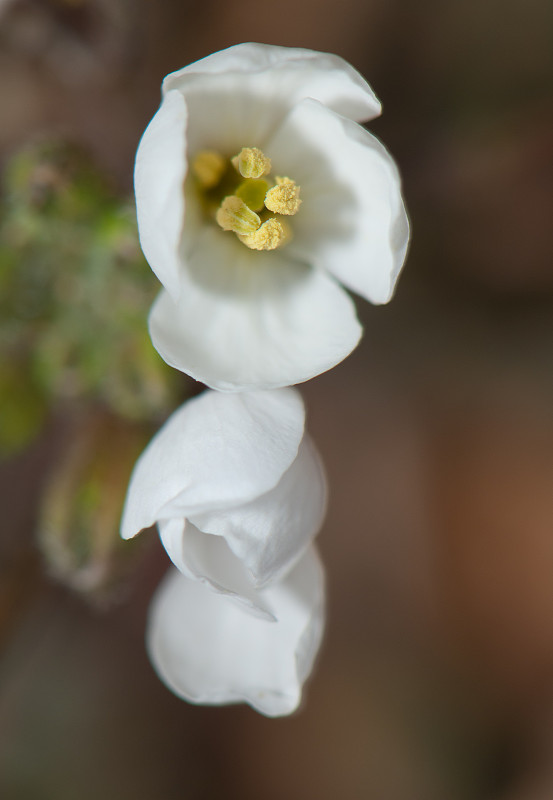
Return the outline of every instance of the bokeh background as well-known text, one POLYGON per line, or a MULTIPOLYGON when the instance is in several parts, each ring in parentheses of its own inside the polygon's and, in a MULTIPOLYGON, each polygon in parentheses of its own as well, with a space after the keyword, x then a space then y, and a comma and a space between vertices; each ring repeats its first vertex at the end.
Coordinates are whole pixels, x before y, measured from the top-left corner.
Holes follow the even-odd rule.
MULTIPOLYGON (((8 800, 295 799, 460 800, 546 800, 553 797, 553 5, 547 0, 287 0, 227 3, 210 0, 6 0, 0 4, 0 164, 4 169, 18 148, 44 134, 66 137, 88 149, 119 198, 130 197, 134 153, 141 133, 159 103, 159 83, 165 74, 222 47, 249 40, 332 51, 346 58, 366 76, 383 102, 384 114, 370 129, 386 143, 400 166, 414 234, 408 262, 391 305, 377 308, 358 303, 365 330, 363 343, 345 363, 302 388, 309 408, 309 426, 327 465, 332 501, 319 544, 327 567, 329 620, 324 645, 301 712, 288 719, 267 720, 246 707, 199 709, 174 698, 156 678, 144 652, 143 635, 148 601, 168 562, 153 534, 108 599, 98 602, 55 577, 38 537, 45 492, 78 428, 84 439, 113 441, 113 430, 87 426, 68 400, 50 408, 37 438, 0 465, 0 796, 8 800)), ((113 481, 125 482, 125 463, 113 481)))

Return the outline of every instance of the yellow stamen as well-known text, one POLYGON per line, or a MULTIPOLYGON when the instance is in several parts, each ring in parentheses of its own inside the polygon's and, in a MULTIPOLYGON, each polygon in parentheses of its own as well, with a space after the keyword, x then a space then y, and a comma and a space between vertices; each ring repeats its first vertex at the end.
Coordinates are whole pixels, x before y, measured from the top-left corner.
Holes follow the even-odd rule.
POLYGON ((233 232, 244 245, 253 250, 267 251, 279 248, 291 238, 291 230, 284 218, 297 213, 301 204, 300 186, 288 177, 271 177, 271 160, 257 147, 243 147, 239 154, 228 160, 215 151, 201 150, 191 159, 190 167, 205 214, 215 220, 224 231, 233 232))
POLYGON ((262 151, 254 147, 252 148, 244 147, 239 154, 231 159, 232 164, 243 177, 248 178, 259 178, 269 173, 271 169, 271 160, 264 155, 262 151))
POLYGON ((208 189, 212 188, 218 184, 224 174, 226 167, 226 161, 220 154, 214 151, 206 150, 197 153, 191 164, 191 170, 203 188, 208 189))
POLYGON ((253 233, 246 235, 239 235, 240 241, 244 243, 248 248, 256 250, 273 250, 281 246, 287 239, 289 235, 283 223, 273 217, 265 222, 253 233))
POLYGON ((239 197, 233 196, 226 196, 216 214, 216 221, 224 231, 232 231, 238 234, 245 235, 252 234, 260 227, 261 221, 257 214, 250 209, 239 197))
POLYGON ((276 181, 277 185, 268 190, 265 199, 265 205, 271 212, 287 215, 292 215, 296 214, 302 201, 299 196, 300 192, 300 187, 292 180, 286 177, 276 177, 276 181))

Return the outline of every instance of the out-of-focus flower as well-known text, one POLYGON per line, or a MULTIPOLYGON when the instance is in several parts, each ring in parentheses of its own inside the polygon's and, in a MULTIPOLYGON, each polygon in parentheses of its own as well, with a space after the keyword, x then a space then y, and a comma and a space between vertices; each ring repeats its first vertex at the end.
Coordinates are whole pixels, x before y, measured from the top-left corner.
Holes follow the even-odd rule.
POLYGON ((37 526, 38 543, 49 573, 61 582, 86 596, 91 601, 100 604, 113 600, 144 549, 137 541, 138 547, 126 547, 118 535, 118 527, 124 500, 128 472, 147 440, 150 433, 146 425, 123 420, 103 409, 96 409, 85 414, 77 415, 49 472, 40 503, 37 526))
POLYGON ((266 607, 271 612, 272 620, 257 617, 227 596, 214 593, 207 587, 185 577, 176 570, 169 572, 153 599, 147 632, 147 641, 150 657, 159 676, 174 693, 192 702, 206 704, 222 704, 246 702, 265 715, 273 717, 292 713, 300 702, 303 683, 310 673, 320 644, 324 625, 324 576, 315 548, 311 546, 287 577, 259 591, 258 605, 266 607))
POLYGON ((338 364, 357 345, 361 332, 352 301, 337 281, 375 304, 389 301, 408 246, 408 225, 395 164, 383 146, 358 123, 378 116, 381 106, 366 82, 351 66, 335 55, 257 44, 242 44, 212 55, 164 78, 162 103, 141 140, 136 159, 135 184, 140 241, 146 257, 165 288, 151 309, 150 332, 155 346, 168 363, 216 389, 230 391, 277 387, 301 382, 338 364))
POLYGON ((279 390, 229 394, 208 391, 189 401, 176 411, 150 443, 138 461, 130 481, 121 527, 122 537, 128 538, 157 522, 162 541, 170 557, 183 574, 207 584, 217 592, 234 595, 262 616, 271 617, 271 611, 262 605, 263 594, 252 590, 252 586, 261 586, 282 576, 293 566, 321 526, 326 506, 326 483, 318 454, 304 431, 305 410, 300 394, 291 388, 279 390))

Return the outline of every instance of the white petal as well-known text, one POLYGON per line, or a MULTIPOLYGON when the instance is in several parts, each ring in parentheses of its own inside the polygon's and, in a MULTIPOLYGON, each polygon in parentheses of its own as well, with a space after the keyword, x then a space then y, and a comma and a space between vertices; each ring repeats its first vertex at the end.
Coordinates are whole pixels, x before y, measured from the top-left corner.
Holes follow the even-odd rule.
POLYGON ((295 107, 266 148, 266 152, 272 158, 275 171, 279 170, 301 185, 303 204, 294 219, 295 238, 289 246, 293 254, 328 270, 349 288, 374 303, 384 303, 390 299, 407 250, 409 228, 400 188, 400 179, 394 161, 377 139, 359 125, 334 113, 314 100, 307 99, 295 107))
POLYGON ((205 534, 189 522, 181 519, 173 519, 158 523, 160 538, 171 560, 183 575, 192 580, 198 580, 217 593, 226 595, 247 607, 254 614, 274 621, 274 617, 264 602, 262 594, 256 591, 253 579, 243 563, 233 554, 225 540, 221 536, 205 534))
POLYGON ((179 286, 178 278, 179 270, 178 250, 180 242, 184 217, 184 200, 183 183, 187 172, 186 149, 187 108, 180 92, 169 92, 165 96, 160 108, 144 132, 137 151, 134 177, 139 235, 141 247, 152 269, 162 283, 173 296, 178 296, 179 286))
POLYGON ((207 392, 187 402, 170 417, 137 461, 130 481, 122 520, 121 533, 124 538, 129 538, 157 521, 174 517, 182 518, 211 509, 221 509, 249 501, 274 487, 296 457, 303 434, 305 413, 301 395, 291 388, 273 392, 256 392, 244 394, 225 394, 207 392))
POLYGON ((214 593, 200 583, 189 580, 173 569, 163 581, 152 602, 147 633, 147 644, 151 660, 159 676, 174 693, 192 702, 206 704, 222 704, 246 702, 267 716, 278 716, 292 713, 299 705, 303 683, 310 673, 322 636, 324 621, 324 576, 316 552, 311 548, 288 577, 262 591, 263 597, 277 621, 273 622, 255 617, 223 595, 214 593))
POLYGON ((181 292, 177 304, 163 291, 154 304, 149 319, 150 333, 155 347, 168 364, 221 391, 235 391, 284 386, 302 382, 335 366, 351 352, 359 341, 361 331, 352 301, 331 277, 298 262, 290 262, 286 249, 267 253, 250 251, 231 234, 206 226, 201 241, 191 255, 186 271, 181 274, 181 292))
POLYGON ((304 437, 297 458, 274 489, 247 504, 223 512, 211 511, 193 517, 192 521, 204 532, 225 537, 231 550, 251 574, 258 586, 278 578, 291 568, 321 528, 326 508, 326 484, 321 461, 309 437, 304 437))
POLYGON ((338 56, 309 50, 251 43, 234 46, 209 56, 167 76, 163 85, 164 93, 176 89, 182 92, 191 103, 191 116, 206 134, 220 128, 223 119, 224 134, 238 147, 254 144, 261 147, 265 137, 291 106, 306 97, 314 98, 341 114, 359 121, 372 119, 380 114, 381 106, 369 85, 353 67, 338 56), (242 142, 235 142, 233 134, 238 132, 241 128, 242 142), (246 120, 247 128, 240 124, 240 120, 246 120))

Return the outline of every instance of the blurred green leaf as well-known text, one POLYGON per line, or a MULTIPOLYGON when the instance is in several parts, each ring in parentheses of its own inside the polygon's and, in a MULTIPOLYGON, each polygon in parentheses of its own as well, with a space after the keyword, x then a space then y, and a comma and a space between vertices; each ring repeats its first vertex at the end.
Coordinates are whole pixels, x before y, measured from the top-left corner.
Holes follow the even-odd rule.
POLYGON ((84 151, 63 141, 51 140, 29 145, 14 155, 6 167, 0 217, 0 357, 9 364, 0 377, 3 421, 0 436, 0 451, 6 452, 26 443, 38 432, 46 405, 52 407, 60 400, 75 399, 101 403, 124 418, 139 420, 163 417, 175 403, 180 377, 166 367, 151 345, 145 321, 158 286, 139 248, 134 208, 130 202, 119 200, 84 151))

